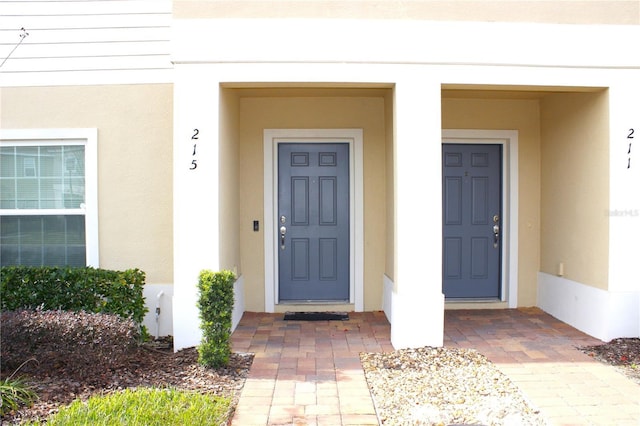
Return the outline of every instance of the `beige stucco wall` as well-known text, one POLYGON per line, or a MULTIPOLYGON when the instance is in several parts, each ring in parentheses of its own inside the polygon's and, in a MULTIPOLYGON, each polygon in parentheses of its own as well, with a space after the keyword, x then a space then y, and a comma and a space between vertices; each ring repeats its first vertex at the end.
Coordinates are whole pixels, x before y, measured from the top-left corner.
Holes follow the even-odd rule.
POLYGON ((559 263, 564 262, 564 278, 602 289, 608 288, 609 237, 609 132, 608 95, 606 91, 591 93, 554 94, 546 96, 541 102, 542 162, 541 271, 554 275, 558 272, 559 263))
POLYGON ((240 226, 242 271, 245 281, 246 311, 263 311, 265 306, 264 298, 263 167, 263 130, 267 128, 362 128, 364 135, 363 150, 364 174, 364 310, 376 310, 381 308, 382 299, 382 278, 385 265, 386 215, 385 102, 383 90, 357 91, 322 91, 327 97, 316 91, 296 90, 293 96, 282 96, 286 91, 269 91, 261 96, 254 90, 240 91, 240 129, 239 133, 240 183, 240 226), (260 220, 261 228, 259 232, 253 232, 252 220, 260 220))
POLYGON ((386 237, 385 242, 386 246, 385 273, 395 284, 395 232, 395 213, 394 202, 395 198, 394 185, 390 183, 394 176, 394 160, 393 156, 394 144, 394 99, 392 91, 388 91, 385 95, 385 140, 386 144, 385 149, 386 163, 385 167, 387 179, 385 204, 386 206, 386 237))
POLYGON ((519 162, 518 166, 519 178, 519 218, 518 231, 519 235, 518 246, 518 306, 536 306, 537 276, 540 258, 540 111, 538 99, 490 99, 491 93, 483 95, 489 99, 474 99, 442 98, 442 128, 447 129, 489 129, 518 130, 519 162))
POLYGON ((553 1, 529 0, 522 1, 514 0, 414 0, 410 1, 396 0, 285 0, 173 0, 173 15, 177 18, 340 18, 363 19, 413 19, 457 21, 526 22, 588 24, 640 24, 640 3, 636 0, 558 0, 553 1))
MULTIPOLYGON (((233 270, 238 276, 242 274, 240 258, 240 217, 238 213, 240 206, 239 169, 242 165, 239 161, 239 98, 236 91, 221 89, 220 94, 220 111, 219 162, 220 170, 219 203, 220 269, 233 270)), ((242 223, 247 227, 251 224, 242 223)))
POLYGON ((173 283, 172 231, 172 147, 173 97, 171 84, 145 85, 1 88, 0 93, 0 126, 5 129, 98 128, 98 182, 100 267, 111 269, 140 268, 147 273, 147 283, 173 283))

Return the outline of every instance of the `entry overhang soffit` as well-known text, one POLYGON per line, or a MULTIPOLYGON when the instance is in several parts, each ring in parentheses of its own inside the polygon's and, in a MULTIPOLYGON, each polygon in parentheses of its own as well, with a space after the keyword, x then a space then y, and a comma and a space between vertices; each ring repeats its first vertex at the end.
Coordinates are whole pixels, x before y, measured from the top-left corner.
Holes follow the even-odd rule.
POLYGON ((620 41, 640 40, 640 26, 535 24, 521 23, 458 22, 394 20, 266 19, 174 19, 172 27, 172 59, 175 64, 198 63, 355 63, 442 64, 589 67, 640 68, 640 56, 629 54, 628 44, 620 41))

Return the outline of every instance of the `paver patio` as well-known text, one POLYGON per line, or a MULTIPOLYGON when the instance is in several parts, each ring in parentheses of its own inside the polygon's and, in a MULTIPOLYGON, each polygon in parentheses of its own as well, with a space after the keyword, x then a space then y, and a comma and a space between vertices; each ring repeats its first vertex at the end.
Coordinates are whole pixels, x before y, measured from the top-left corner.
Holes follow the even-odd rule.
MULTIPOLYGON (((350 313, 350 321, 284 321, 282 314, 251 313, 246 312, 232 336, 233 351, 255 353, 255 358, 240 398, 233 421, 233 425, 374 425, 378 423, 359 358, 359 352, 393 351, 390 341, 390 326, 383 312, 350 313)), ((521 389, 532 404, 554 425, 640 425, 640 387, 610 366, 603 365, 579 351, 574 347, 601 343, 535 308, 511 310, 467 310, 445 311, 445 346, 475 348, 489 358, 521 389)))

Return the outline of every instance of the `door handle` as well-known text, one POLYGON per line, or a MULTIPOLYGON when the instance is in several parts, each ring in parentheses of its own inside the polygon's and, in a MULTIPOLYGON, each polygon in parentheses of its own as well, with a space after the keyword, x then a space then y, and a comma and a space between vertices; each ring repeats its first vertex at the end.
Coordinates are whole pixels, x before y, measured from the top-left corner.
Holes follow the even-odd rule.
POLYGON ((499 239, 499 233, 500 229, 498 225, 496 223, 493 227, 494 241, 494 245, 493 243, 494 248, 496 248, 498 247, 499 239))
POLYGON ((280 229, 280 241, 281 249, 284 250, 285 248, 285 238, 286 232, 287 230, 285 226, 281 226, 280 229))

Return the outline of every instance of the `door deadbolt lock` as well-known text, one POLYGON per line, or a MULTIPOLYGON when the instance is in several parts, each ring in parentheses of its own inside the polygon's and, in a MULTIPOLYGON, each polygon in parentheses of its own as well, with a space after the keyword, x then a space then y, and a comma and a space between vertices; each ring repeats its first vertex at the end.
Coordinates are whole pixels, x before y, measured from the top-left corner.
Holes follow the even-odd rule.
POLYGON ((286 222, 286 217, 285 215, 281 215, 280 220, 281 224, 285 224, 286 222))

